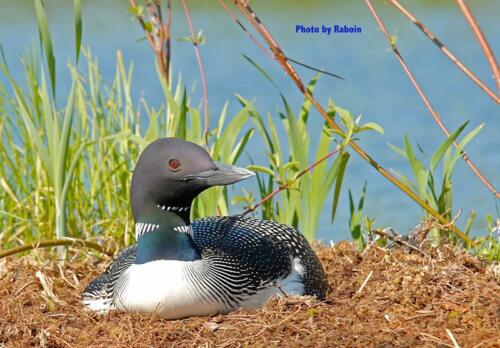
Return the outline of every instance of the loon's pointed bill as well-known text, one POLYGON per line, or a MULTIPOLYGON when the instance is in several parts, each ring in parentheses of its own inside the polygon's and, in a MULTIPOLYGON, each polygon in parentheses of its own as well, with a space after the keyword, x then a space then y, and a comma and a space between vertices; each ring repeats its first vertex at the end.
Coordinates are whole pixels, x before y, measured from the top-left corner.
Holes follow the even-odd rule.
POLYGON ((255 176, 255 173, 251 171, 244 168, 233 165, 225 164, 220 162, 214 161, 215 168, 204 171, 197 174, 191 174, 184 177, 184 180, 196 180, 204 182, 207 186, 214 186, 229 185, 246 179, 250 177, 255 176))

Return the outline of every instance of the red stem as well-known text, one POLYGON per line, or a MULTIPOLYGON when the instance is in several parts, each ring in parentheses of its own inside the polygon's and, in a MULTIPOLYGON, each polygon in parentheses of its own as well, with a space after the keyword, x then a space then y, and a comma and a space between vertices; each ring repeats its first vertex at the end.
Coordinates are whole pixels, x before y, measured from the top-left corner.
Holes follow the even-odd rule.
POLYGON ((471 27, 473 32, 477 39, 487 59, 493 74, 497 87, 498 92, 500 93, 500 74, 498 65, 495 57, 493 52, 479 26, 472 13, 464 0, 456 0, 457 5, 462 12, 467 21, 471 27))
POLYGON ((167 18, 166 25, 165 23, 164 30, 165 43, 166 55, 166 66, 167 80, 167 84, 169 84, 170 63, 171 57, 171 44, 170 31, 172 19, 171 2, 171 0, 167 0, 166 4, 167 18))
POLYGON ((184 9, 185 14, 191 34, 193 44, 202 82, 203 95, 204 103, 204 139, 206 144, 208 144, 209 115, 208 98, 208 94, 206 78, 202 60, 200 55, 198 42, 196 41, 196 37, 192 22, 190 13, 187 5, 186 0, 182 0, 182 4, 184 9))
MULTIPOLYGON (((289 187, 289 183, 281 185, 261 199, 257 204, 253 206, 246 209, 241 215, 244 216, 251 212, 255 211, 256 209, 270 199, 283 190, 289 187)), ((306 168, 299 173, 295 178, 295 180, 300 178, 302 176, 327 159, 331 157, 336 154, 342 150, 342 148, 337 148, 321 158, 311 164, 306 168)))
MULTIPOLYGON (((137 15, 136 17, 139 22, 149 44, 155 54, 155 57, 161 72, 168 84, 169 80, 170 50, 170 19, 169 21, 166 26, 163 26, 161 12, 160 1, 158 0, 154 4, 149 2, 148 11, 152 21, 159 29, 157 34, 153 35, 147 30, 145 21, 143 15, 137 15), (154 12, 150 6, 155 6, 154 12)), ((135 8, 137 8, 137 4, 136 0, 129 0, 130 5, 135 8)), ((170 6, 170 0, 168 0, 167 7, 169 10, 170 6)), ((168 16, 170 17, 170 10, 168 16)))

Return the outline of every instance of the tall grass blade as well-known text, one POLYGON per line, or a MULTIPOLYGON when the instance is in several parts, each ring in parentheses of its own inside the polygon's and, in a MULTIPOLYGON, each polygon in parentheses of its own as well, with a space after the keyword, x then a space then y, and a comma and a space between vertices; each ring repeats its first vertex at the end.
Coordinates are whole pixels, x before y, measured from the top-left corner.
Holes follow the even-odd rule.
POLYGON ((470 121, 467 121, 463 124, 448 137, 439 147, 433 155, 431 159, 430 165, 430 169, 432 172, 436 169, 437 165, 445 153, 450 147, 470 121))
POLYGON ((186 121, 188 108, 187 105, 187 93, 186 88, 184 88, 181 103, 181 105, 177 120, 176 137, 178 137, 184 139, 186 138, 186 129, 187 125, 186 121))
POLYGON ((260 72, 261 72, 264 77, 278 90, 279 90, 278 86, 277 85, 269 74, 258 64, 253 60, 246 55, 244 54, 242 54, 245 59, 251 64, 260 72))
POLYGON ((340 156, 340 164, 335 182, 331 215, 331 223, 333 224, 334 222, 338 206, 343 180, 347 166, 348 161, 350 157, 349 153, 343 152, 340 156))
POLYGON ((481 131, 485 124, 481 124, 469 133, 461 140, 456 149, 453 156, 452 157, 450 163, 450 167, 453 168, 458 160, 462 155, 462 152, 466 145, 481 131))
POLYGON ((75 35, 75 59, 77 65, 79 61, 79 59, 81 46, 82 34, 82 7, 81 0, 74 0, 74 13, 75 35))
POLYGON ((41 40, 44 50, 51 83, 51 87, 53 98, 55 99, 56 78, 55 65, 55 59, 53 51, 52 41, 47 19, 42 0, 34 0, 36 14, 40 36, 41 40))

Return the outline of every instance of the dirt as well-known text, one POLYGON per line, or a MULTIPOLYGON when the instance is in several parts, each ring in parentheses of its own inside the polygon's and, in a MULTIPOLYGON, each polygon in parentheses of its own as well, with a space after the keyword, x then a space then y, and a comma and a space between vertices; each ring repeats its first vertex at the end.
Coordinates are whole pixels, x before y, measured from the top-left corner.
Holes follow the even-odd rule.
POLYGON ((154 316, 114 311, 106 315, 97 315, 83 309, 79 303, 80 292, 89 280, 103 270, 109 260, 76 254, 73 260, 64 264, 52 261, 49 256, 40 250, 21 258, 0 259, 0 347, 22 347, 31 346, 54 347, 241 347, 393 347, 500 347, 500 265, 482 261, 450 246, 435 247, 427 246, 420 251, 399 249, 386 249, 373 245, 361 254, 351 243, 342 242, 334 246, 316 246, 317 251, 327 272, 329 282, 333 290, 323 303, 311 297, 293 297, 271 300, 264 308, 257 310, 239 310, 227 315, 169 321, 154 316))

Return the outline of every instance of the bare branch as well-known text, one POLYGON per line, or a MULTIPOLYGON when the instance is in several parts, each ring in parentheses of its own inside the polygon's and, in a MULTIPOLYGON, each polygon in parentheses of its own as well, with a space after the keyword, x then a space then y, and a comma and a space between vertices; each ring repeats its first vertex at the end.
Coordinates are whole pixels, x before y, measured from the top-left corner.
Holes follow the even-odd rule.
MULTIPOLYGON (((155 0, 154 2, 150 1, 147 4, 148 15, 151 21, 152 27, 149 27, 142 14, 138 13, 136 17, 143 30, 147 40, 155 54, 155 57, 161 73, 168 85, 169 81, 170 54, 170 35, 171 17, 170 0, 167 0, 167 21, 164 25, 161 10, 161 4, 159 0, 155 0)), ((136 0, 129 0, 131 7, 136 9, 138 6, 136 0)))
MULTIPOLYGON (((392 40, 383 22, 372 4, 370 0, 365 0, 367 6, 390 45, 398 61, 409 78, 411 82, 435 121, 444 134, 448 137, 450 137, 450 133, 444 124, 441 118, 433 107, 422 89, 411 72, 399 51, 396 45, 392 40)), ((500 198, 500 194, 484 175, 479 171, 465 151, 462 149, 461 155, 464 160, 479 179, 497 198, 500 198)), ((453 144, 457 149, 458 145, 454 140, 453 144)))
POLYGON ((207 87, 206 76, 203 64, 199 50, 199 46, 194 29, 189 9, 187 5, 186 0, 182 0, 182 4, 184 9, 185 14, 191 34, 191 38, 194 48, 199 70, 201 76, 203 93, 204 107, 204 131, 203 136, 206 144, 208 144, 209 117, 208 91, 207 87))
POLYGON ((438 39, 425 25, 421 22, 407 9, 397 0, 389 0, 390 3, 418 27, 434 44, 460 69, 475 83, 487 94, 497 103, 500 103, 500 97, 498 96, 487 86, 472 72, 445 46, 443 42, 438 39))
POLYGON ((95 242, 72 238, 67 238, 63 239, 59 239, 42 241, 35 243, 27 244, 0 252, 0 259, 9 256, 19 253, 35 249, 42 248, 58 246, 77 246, 89 248, 96 250, 109 256, 113 256, 116 248, 109 246, 105 247, 95 242))
POLYGON ((456 0, 457 5, 462 12, 467 21, 471 27, 473 32, 477 39, 487 59, 493 74, 494 78, 496 82, 498 93, 500 93, 500 74, 498 64, 495 57, 493 52, 473 15, 466 3, 465 0, 456 0))

